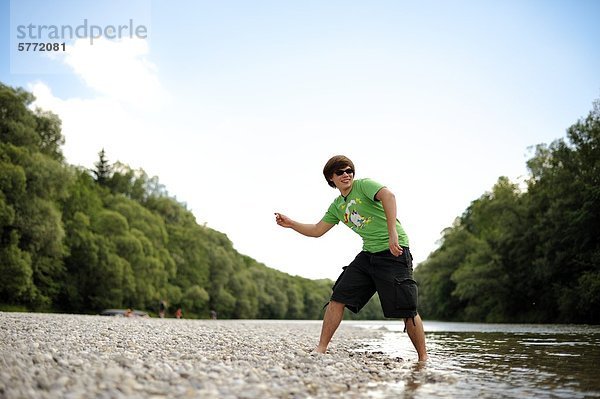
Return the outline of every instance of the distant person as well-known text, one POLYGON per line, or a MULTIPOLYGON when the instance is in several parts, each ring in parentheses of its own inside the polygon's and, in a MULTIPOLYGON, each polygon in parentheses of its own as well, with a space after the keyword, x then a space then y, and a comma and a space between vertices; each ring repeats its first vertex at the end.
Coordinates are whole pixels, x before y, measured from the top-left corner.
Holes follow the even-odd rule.
POLYGON ((319 343, 314 351, 325 354, 330 341, 342 320, 345 307, 356 313, 368 302, 375 292, 378 292, 385 318, 404 318, 406 330, 418 354, 419 361, 424 361, 428 358, 422 321, 417 312, 417 284, 412 278, 412 257, 410 253, 408 237, 397 218, 397 206, 394 194, 383 185, 367 178, 355 180, 355 168, 353 162, 342 154, 329 159, 323 170, 323 174, 329 186, 338 189, 341 193, 331 204, 322 219, 315 224, 300 223, 280 213, 275 213, 277 224, 309 237, 320 237, 341 221, 363 238, 363 249, 350 264, 343 270, 333 287, 333 291, 323 319, 323 323, 319 343))
POLYGON ((217 312, 215 310, 211 310, 210 313, 211 319, 216 320, 217 318, 217 312))
POLYGON ((166 304, 164 300, 161 300, 159 303, 159 316, 160 318, 164 318, 165 316, 166 308, 166 304))
POLYGON ((126 310, 124 314, 125 317, 134 317, 135 315, 132 310, 132 308, 131 310, 130 308, 126 310))
POLYGON ((180 319, 182 316, 182 309, 180 308, 178 308, 175 313, 175 317, 178 319, 180 319))

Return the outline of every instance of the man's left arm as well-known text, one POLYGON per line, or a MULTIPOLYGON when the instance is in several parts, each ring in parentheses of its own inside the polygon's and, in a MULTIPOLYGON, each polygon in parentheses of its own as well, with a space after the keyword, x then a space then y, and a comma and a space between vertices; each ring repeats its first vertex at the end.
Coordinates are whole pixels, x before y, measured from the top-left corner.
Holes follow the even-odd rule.
POLYGON ((375 200, 381 201, 386 217, 389 240, 389 246, 391 253, 395 256, 402 256, 403 250, 398 241, 398 235, 396 227, 397 213, 397 209, 395 195, 390 190, 384 187, 379 190, 375 196, 375 200))

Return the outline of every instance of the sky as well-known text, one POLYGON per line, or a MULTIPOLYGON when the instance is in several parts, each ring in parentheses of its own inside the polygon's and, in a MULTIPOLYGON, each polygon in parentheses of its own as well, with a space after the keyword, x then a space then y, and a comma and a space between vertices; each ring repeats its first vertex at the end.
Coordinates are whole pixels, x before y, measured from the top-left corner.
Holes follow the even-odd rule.
POLYGON ((83 0, 0 0, 0 82, 34 92, 37 106, 60 115, 65 143, 63 150, 68 163, 92 169, 102 148, 110 162, 118 161, 157 177, 169 193, 193 212, 198 222, 225 233, 238 251, 282 272, 314 279, 335 278, 362 248, 361 238, 341 224, 319 239, 305 237, 276 225, 273 212, 281 212, 303 223, 317 223, 339 192, 327 185, 321 169, 332 155, 343 154, 354 160, 357 178, 369 177, 387 186, 396 196, 399 218, 410 239, 411 251, 418 265, 438 246, 441 234, 476 199, 491 189, 501 175, 521 184, 527 179, 526 161, 533 155, 531 147, 565 137, 566 129, 589 112, 600 95, 600 3, 594 0, 444 1, 301 1, 83 0), (18 51, 19 42, 65 43, 63 49, 48 52, 18 51), (63 30, 51 38, 51 25, 63 30), (103 31, 94 37, 90 26, 103 31))

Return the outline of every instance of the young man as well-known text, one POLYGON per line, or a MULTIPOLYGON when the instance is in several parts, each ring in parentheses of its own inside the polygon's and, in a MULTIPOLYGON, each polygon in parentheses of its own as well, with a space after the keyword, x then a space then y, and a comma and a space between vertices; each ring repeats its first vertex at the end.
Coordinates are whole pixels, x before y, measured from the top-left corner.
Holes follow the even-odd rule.
POLYGON ((333 287, 333 292, 325 313, 319 343, 315 351, 321 353, 325 353, 328 345, 342 319, 345 306, 356 314, 368 302, 374 293, 378 292, 385 318, 404 318, 407 332, 418 354, 419 361, 424 361, 428 358, 422 321, 417 313, 417 288, 412 276, 412 258, 408 245, 408 238, 397 218, 396 200, 394 194, 384 186, 370 179, 354 179, 355 169, 351 160, 344 156, 338 155, 331 158, 322 170, 328 185, 339 190, 341 195, 335 199, 321 220, 315 224, 300 223, 280 213, 275 213, 277 225, 291 229, 308 237, 320 237, 341 221, 363 238, 363 249, 341 274, 333 287))

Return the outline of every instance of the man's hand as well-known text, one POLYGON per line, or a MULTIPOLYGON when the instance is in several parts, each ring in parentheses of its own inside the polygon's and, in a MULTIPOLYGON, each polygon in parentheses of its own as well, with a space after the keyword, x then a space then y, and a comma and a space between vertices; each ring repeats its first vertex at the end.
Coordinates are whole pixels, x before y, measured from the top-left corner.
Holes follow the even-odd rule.
POLYGON ((275 217, 276 223, 280 226, 287 228, 291 228, 292 226, 293 220, 288 217, 284 215, 279 213, 275 213, 275 217))
POLYGON ((392 254, 397 257, 402 255, 403 254, 403 250, 398 241, 398 237, 397 234, 393 234, 395 235, 390 236, 389 243, 389 247, 392 254))

